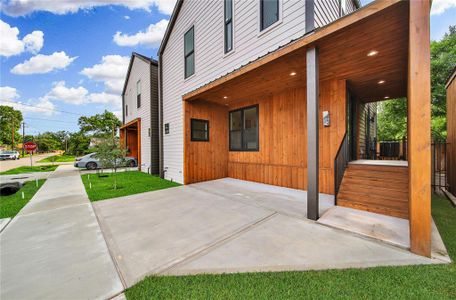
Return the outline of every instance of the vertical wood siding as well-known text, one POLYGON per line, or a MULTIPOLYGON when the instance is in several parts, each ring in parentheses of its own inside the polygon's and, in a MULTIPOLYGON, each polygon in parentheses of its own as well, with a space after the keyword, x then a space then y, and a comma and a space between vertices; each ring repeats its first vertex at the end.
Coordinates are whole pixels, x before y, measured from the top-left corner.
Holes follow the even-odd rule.
MULTIPOLYGON (((300 189, 307 189, 307 150, 306 95, 305 88, 294 88, 268 95, 256 97, 248 101, 239 102, 229 107, 202 102, 196 103, 186 103, 185 116, 186 133, 185 138, 185 182, 189 183, 214 179, 225 177, 229 177, 300 189), (259 151, 252 152, 228 151, 228 110, 259 104, 259 151), (210 142, 190 142, 190 118, 201 118, 210 120, 210 142)), ((346 103, 345 99, 346 87, 344 81, 333 80, 320 83, 320 111, 329 111, 331 118, 331 127, 320 127, 320 191, 325 193, 334 194, 334 158, 345 133, 346 115, 346 103)), ((322 118, 320 113, 320 123, 322 118)))

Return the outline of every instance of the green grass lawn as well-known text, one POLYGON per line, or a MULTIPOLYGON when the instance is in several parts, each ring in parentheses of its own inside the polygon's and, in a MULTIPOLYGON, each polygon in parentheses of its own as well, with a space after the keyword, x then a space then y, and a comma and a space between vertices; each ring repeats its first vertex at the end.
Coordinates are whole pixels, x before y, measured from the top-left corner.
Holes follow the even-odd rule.
POLYGON ((32 181, 26 182, 23 186, 19 191, 12 195, 6 196, 0 196, 0 218, 10 218, 15 216, 28 202, 45 182, 45 178, 38 181, 38 187, 36 187, 36 182, 32 181), (22 199, 22 193, 20 192, 24 192, 24 199, 22 199))
POLYGON ((54 163, 55 162, 74 162, 75 160, 75 156, 69 155, 54 155, 40 160, 37 162, 42 163, 51 163, 53 162, 52 159, 55 159, 54 163))
MULTIPOLYGON (((456 263, 452 264, 396 267, 381 267, 361 269, 266 273, 255 273, 211 275, 148 277, 126 291, 126 295, 129 300, 135 299, 301 299, 305 298, 336 299, 456 299, 456 263)), ((434 219, 438 227, 452 260, 456 260, 456 209, 451 206, 447 200, 441 197, 434 196, 432 206, 434 219)))
POLYGON ((44 165, 42 166, 32 166, 34 167, 27 166, 23 166, 16 168, 8 170, 9 171, 0 172, 0 175, 9 175, 26 173, 35 172, 48 172, 53 171, 59 166, 57 165, 44 165))
POLYGON ((102 177, 98 177, 98 175, 93 173, 81 175, 85 187, 90 200, 95 201, 129 195, 179 186, 181 184, 162 179, 158 176, 154 176, 138 171, 130 171, 126 172, 117 172, 117 180, 118 188, 114 190, 114 175, 111 173, 104 173, 102 177), (92 183, 92 187, 90 190, 90 181, 92 183))

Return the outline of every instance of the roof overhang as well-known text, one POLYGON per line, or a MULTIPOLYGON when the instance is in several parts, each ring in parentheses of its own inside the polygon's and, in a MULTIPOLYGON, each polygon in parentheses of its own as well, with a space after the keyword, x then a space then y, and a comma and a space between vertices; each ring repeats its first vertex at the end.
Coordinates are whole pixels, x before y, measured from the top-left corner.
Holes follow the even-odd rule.
POLYGON ((407 82, 409 10, 408 1, 389 0, 387 1, 376 1, 358 10, 287 45, 184 95, 182 99, 186 101, 199 100, 224 102, 225 97, 233 98, 246 97, 255 93, 268 93, 273 86, 278 87, 277 81, 284 88, 296 85, 305 85, 306 50, 311 47, 317 47, 319 52, 320 76, 321 81, 328 79, 344 79, 348 81, 351 90, 364 102, 382 100, 386 97, 393 98, 407 96, 407 82), (367 55, 372 49, 379 52, 373 57, 367 55), (292 78, 288 75, 292 72, 298 73, 292 78))

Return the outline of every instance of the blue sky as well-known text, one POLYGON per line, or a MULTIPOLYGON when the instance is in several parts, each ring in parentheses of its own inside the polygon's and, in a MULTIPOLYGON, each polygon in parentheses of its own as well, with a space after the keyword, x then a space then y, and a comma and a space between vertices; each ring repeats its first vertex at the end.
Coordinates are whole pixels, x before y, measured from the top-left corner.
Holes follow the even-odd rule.
MULTIPOLYGON (((0 16, 1 41, 0 52, 0 84, 2 105, 12 105, 23 111, 27 132, 33 134, 40 132, 62 130, 77 131, 77 120, 80 115, 91 115, 107 109, 120 115, 120 95, 130 54, 134 51, 155 58, 158 46, 165 29, 175 0, 59 0, 59 4, 51 0, 0 0, 2 4, 0 16), (106 1, 118 5, 105 5, 106 1)), ((440 39, 447 30, 449 25, 456 25, 456 0, 434 0, 434 9, 431 19, 431 39, 440 39)), ((371 1, 362 1, 363 5, 371 1)))

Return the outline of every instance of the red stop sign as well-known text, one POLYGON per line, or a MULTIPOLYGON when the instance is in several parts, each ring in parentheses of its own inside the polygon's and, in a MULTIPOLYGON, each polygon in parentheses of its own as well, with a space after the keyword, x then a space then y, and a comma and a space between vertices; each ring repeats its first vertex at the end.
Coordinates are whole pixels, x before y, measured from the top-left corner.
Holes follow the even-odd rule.
POLYGON ((32 142, 28 142, 24 143, 24 149, 28 152, 33 152, 37 147, 36 143, 32 142))

